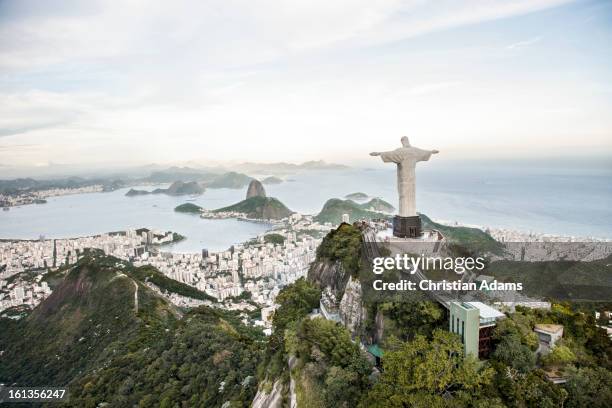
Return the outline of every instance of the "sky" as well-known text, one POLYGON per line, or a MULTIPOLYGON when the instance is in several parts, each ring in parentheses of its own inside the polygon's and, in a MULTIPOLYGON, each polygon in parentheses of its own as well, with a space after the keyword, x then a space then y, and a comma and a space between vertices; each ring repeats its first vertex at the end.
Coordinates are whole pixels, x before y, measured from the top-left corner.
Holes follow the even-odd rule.
POLYGON ((448 158, 509 158, 610 156, 612 145, 612 1, 529 0, 403 1, 389 0, 325 0, 73 1, 0 0, 0 167, 45 167, 57 165, 103 165, 196 162, 206 164, 233 161, 301 161, 322 159, 342 163, 368 162, 367 152, 395 149, 405 134, 415 146, 440 150, 448 158))

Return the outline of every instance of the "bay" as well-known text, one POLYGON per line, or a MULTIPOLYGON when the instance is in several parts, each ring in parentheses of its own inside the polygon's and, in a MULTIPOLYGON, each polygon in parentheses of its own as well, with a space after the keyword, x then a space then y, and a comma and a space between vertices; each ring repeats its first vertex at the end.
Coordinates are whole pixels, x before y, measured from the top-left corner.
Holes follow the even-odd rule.
MULTIPOLYGON (((432 162, 417 167, 417 210, 433 218, 485 226, 563 235, 607 238, 612 237, 612 179, 609 168, 569 170, 562 167, 490 166, 457 163, 452 166, 440 166, 432 162)), ((62 238, 91 235, 130 228, 147 227, 178 232, 188 238, 170 247, 173 252, 197 252, 204 248, 214 251, 226 249, 233 244, 246 241, 269 229, 269 225, 232 220, 206 220, 194 215, 173 212, 175 206, 189 201, 208 209, 219 208, 243 200, 246 189, 208 189, 204 194, 194 197, 174 197, 161 194, 130 197, 125 196, 128 188, 106 193, 79 194, 48 198, 47 204, 23 206, 0 212, 0 239, 35 239, 42 235, 48 238, 62 238)), ((265 185, 268 195, 278 198, 292 210, 307 214, 317 214, 329 198, 342 198, 347 194, 360 191, 397 205, 395 170, 390 166, 382 168, 356 168, 328 171, 312 171, 286 176, 286 181, 276 185, 265 185)), ((141 186, 133 188, 151 190, 157 186, 141 186)))

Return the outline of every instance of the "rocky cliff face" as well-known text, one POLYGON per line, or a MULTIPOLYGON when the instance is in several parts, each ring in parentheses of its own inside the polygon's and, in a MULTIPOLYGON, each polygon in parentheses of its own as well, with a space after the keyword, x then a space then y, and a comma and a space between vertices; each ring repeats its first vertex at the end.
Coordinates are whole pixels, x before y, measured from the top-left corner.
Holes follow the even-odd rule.
POLYGON ((281 379, 275 381, 273 385, 271 390, 266 390, 261 384, 255 397, 252 403, 252 408, 281 408, 283 400, 283 385, 281 379))
MULTIPOLYGON (((281 378, 275 381, 271 389, 269 388, 270 384, 267 379, 260 383, 257 393, 254 398, 252 403, 251 408, 283 408, 283 393, 286 392, 286 386, 281 378)), ((290 355, 287 362, 290 374, 289 391, 289 408, 297 408, 297 399, 295 379, 293 378, 292 371, 299 360, 294 355, 290 355)))
POLYGON ((359 280, 350 277, 345 287, 344 292, 339 307, 339 315, 344 325, 349 331, 354 332, 361 326, 365 316, 365 312, 362 301, 362 289, 359 280))
POLYGON ((316 284, 325 291, 333 294, 333 298, 340 300, 334 305, 327 305, 329 310, 337 311, 342 323, 349 331, 354 332, 360 328, 365 320, 366 312, 362 300, 362 289, 359 280, 346 273, 340 262, 319 261, 312 264, 308 274, 308 279, 316 284))
POLYGON ((258 196, 262 197, 266 197, 265 189, 264 188, 262 184, 259 180, 253 179, 250 183, 247 190, 246 199, 250 199, 249 198, 258 196))
POLYGON ((379 309, 376 314, 375 319, 375 324, 374 343, 379 343, 382 341, 384 332, 384 316, 381 310, 379 309))
POLYGON ((316 284, 322 289, 329 287, 337 297, 343 295, 347 277, 341 262, 317 261, 312 264, 308 274, 308 280, 316 284))

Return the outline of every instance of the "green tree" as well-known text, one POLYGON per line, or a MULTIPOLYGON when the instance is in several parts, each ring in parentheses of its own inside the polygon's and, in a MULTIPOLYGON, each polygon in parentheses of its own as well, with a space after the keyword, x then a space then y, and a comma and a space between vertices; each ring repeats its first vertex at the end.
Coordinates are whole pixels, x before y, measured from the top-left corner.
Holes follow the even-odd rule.
POLYGON ((361 231, 357 228, 348 224, 342 224, 335 230, 333 230, 325 236, 317 250, 317 258, 325 258, 334 261, 340 260, 346 271, 353 275, 357 274, 361 266, 361 256, 362 240, 361 231))
POLYGON ((271 243, 279 245, 281 245, 285 242, 285 237, 283 235, 276 233, 272 233, 264 236, 264 242, 267 243, 271 243))
POLYGON ((527 373, 523 374, 514 369, 504 366, 500 366, 496 377, 495 386, 500 393, 504 402, 510 407, 523 408, 553 408, 562 407, 567 397, 568 393, 561 387, 549 381, 545 376, 542 370, 534 370, 527 373))
POLYGON ((518 312, 517 312, 504 319, 498 321, 494 333, 494 339, 500 340, 508 336, 516 336, 520 343, 528 347, 533 351, 537 349, 539 341, 537 336, 533 330, 535 323, 535 317, 518 312))
MULTIPOLYGON (((273 333, 269 338, 265 364, 263 366, 267 372, 266 375, 273 379, 280 374, 286 367, 286 358, 285 351, 289 350, 293 351, 297 346, 295 342, 291 344, 291 339, 295 334, 290 332, 296 330, 295 327, 297 323, 319 305, 319 300, 321 296, 321 291, 312 283, 301 278, 281 290, 276 298, 276 302, 279 306, 274 313, 273 322, 273 333), (287 346, 285 343, 285 335, 290 341, 287 346)), ((260 375, 264 376, 264 374, 260 372, 260 375)))
POLYGON ((558 345, 553 348, 548 354, 542 357, 542 363, 547 366, 563 366, 573 362, 577 359, 575 355, 567 346, 562 345, 558 345))
POLYGON ((314 319, 304 319, 300 325, 297 335, 300 340, 300 344, 299 355, 304 356, 309 355, 313 347, 317 347, 327 358, 331 365, 346 367, 350 361, 350 357, 359 353, 359 349, 357 345, 351 341, 349 333, 345 328, 331 321, 320 318, 314 319))
POLYGON ((528 347, 520 342, 520 337, 518 333, 514 333, 505 335, 497 345, 495 350, 491 357, 491 358, 517 370, 522 373, 525 373, 531 370, 535 367, 536 359, 535 353, 528 347))
POLYGON ((356 372, 336 366, 332 366, 328 371, 325 380, 325 400, 327 406, 343 407, 353 407, 361 393, 361 391, 358 387, 358 375, 356 372))
POLYGON ((568 376, 567 382, 564 386, 568 393, 568 399, 566 405, 567 408, 578 408, 582 407, 599 408, 604 408, 612 406, 612 373, 604 368, 599 367, 593 368, 581 368, 569 367, 566 372, 568 376))
POLYGON ((396 323, 397 327, 401 328, 401 332, 397 334, 404 340, 409 340, 418 334, 430 337, 434 329, 443 327, 445 321, 442 309, 438 304, 428 300, 420 300, 418 301, 400 301, 384 303, 379 306, 379 309, 396 323))
MULTIPOLYGON (((418 334, 412 341, 403 343, 397 351, 388 352, 383 359, 384 370, 378 382, 361 402, 361 407, 440 407, 452 405, 465 406, 478 403, 486 404, 486 398, 481 398, 480 391, 492 381, 493 369, 483 367, 472 357, 464 358, 462 345, 457 335, 441 330, 435 330, 431 340, 418 334)), ((494 405, 497 401, 488 401, 494 405)))

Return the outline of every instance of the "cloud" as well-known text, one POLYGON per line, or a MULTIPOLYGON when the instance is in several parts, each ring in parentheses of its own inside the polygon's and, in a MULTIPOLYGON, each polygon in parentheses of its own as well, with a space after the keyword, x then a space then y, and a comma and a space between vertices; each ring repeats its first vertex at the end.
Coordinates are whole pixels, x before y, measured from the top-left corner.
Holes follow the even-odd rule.
POLYGON ((537 37, 534 37, 527 40, 519 41, 511 44, 506 47, 508 49, 520 49, 525 48, 539 42, 544 38, 540 36, 537 37))
POLYGON ((83 102, 83 97, 73 95, 35 90, 31 91, 0 94, 0 137, 12 136, 26 133, 35 130, 51 128, 72 123, 86 110, 86 106, 83 102))
POLYGON ((119 8, 111 1, 89 1, 75 12, 57 12, 68 8, 63 1, 40 2, 23 0, 14 4, 4 4, 6 17, 0 27, 0 69, 34 69, 63 63, 96 62, 134 63, 169 58, 176 64, 197 62, 206 66, 251 65, 310 50, 324 49, 339 43, 346 43, 356 46, 378 44, 407 38, 439 30, 527 13, 564 3, 569 0, 472 0, 459 2, 448 0, 435 2, 388 0, 298 0, 290 1, 264 0, 154 1, 125 0, 119 8))
POLYGON ((445 82, 431 83, 427 83, 419 85, 409 89, 408 93, 415 96, 422 95, 426 95, 440 92, 441 91, 460 86, 463 84, 458 81, 447 81, 445 82))
POLYGON ((61 124, 64 122, 44 122, 36 124, 31 124, 28 126, 13 128, 0 128, 0 137, 11 136, 22 134, 33 130, 40 129, 44 129, 56 126, 61 124))
MULTIPOLYGON (((72 2, 23 0, 18 2, 0 2, 0 128, 1 144, 30 143, 43 146, 35 157, 26 152, 13 158, 4 148, 0 160, 45 162, 55 160, 102 161, 106 158, 133 160, 178 160, 193 157, 278 159, 278 155, 300 161, 351 150, 369 150, 368 141, 373 135, 401 135, 407 130, 441 146, 457 134, 470 142, 490 141, 490 134, 512 134, 518 144, 525 135, 527 126, 550 132, 550 123, 562 123, 565 127, 606 128, 607 123, 595 115, 560 120, 550 113, 545 124, 537 119, 541 104, 550 110, 578 99, 583 91, 553 86, 538 77, 521 89, 520 81, 508 86, 512 79, 528 71, 512 71, 510 58, 496 59, 505 45, 512 42, 517 32, 512 30, 489 37, 467 36, 455 39, 451 28, 474 25, 477 34, 479 23, 529 13, 563 4, 567 0, 443 0, 432 2, 417 0, 304 0, 296 1, 260 0, 154 1, 124 0, 119 7, 111 1, 72 2), (290 148, 290 140, 297 140, 300 148, 290 148), (443 35, 452 40, 441 45, 443 35), (231 140, 231 145, 217 142, 231 140)), ((536 43, 540 36, 506 46, 516 50, 536 43)), ((595 105, 596 100, 587 98, 584 105, 595 105)))

